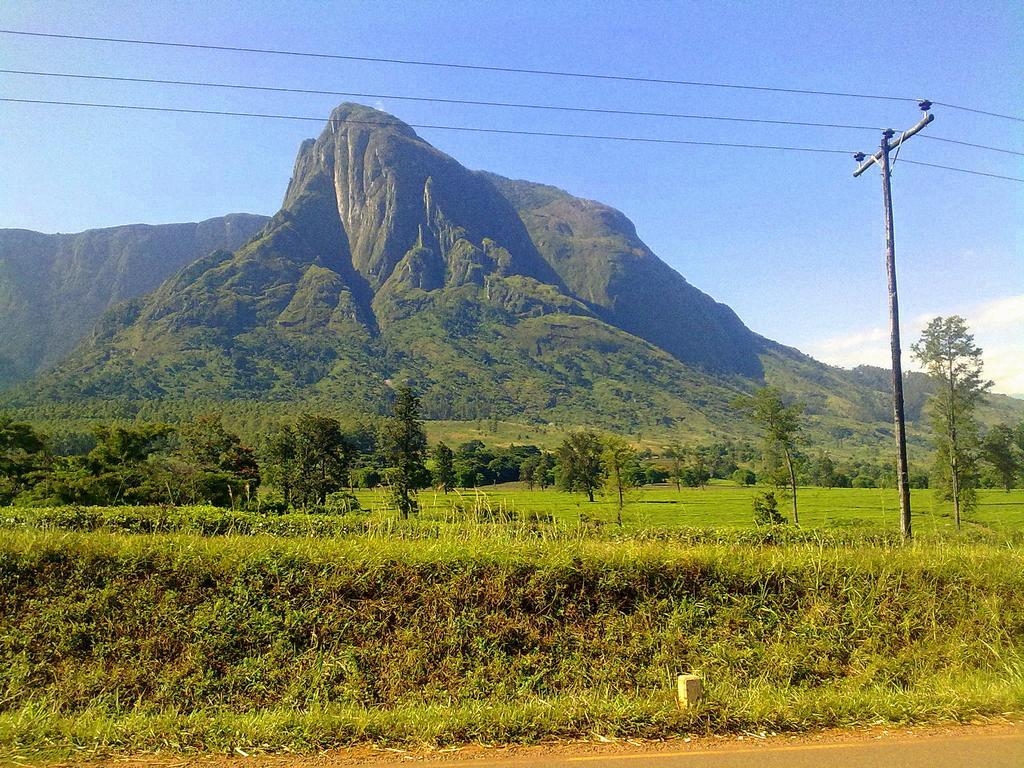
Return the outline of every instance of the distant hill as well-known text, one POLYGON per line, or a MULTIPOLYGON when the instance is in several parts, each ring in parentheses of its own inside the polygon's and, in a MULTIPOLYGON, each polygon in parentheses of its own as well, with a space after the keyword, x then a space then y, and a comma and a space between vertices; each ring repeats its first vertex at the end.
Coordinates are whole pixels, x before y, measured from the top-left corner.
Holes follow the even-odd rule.
POLYGON ((76 234, 47 234, 15 229, 0 229, 0 389, 26 379, 63 359, 90 330, 100 315, 114 303, 150 292, 179 269, 216 249, 236 249, 252 237, 265 223, 268 218, 249 214, 234 214, 197 223, 161 225, 133 225, 87 231, 76 234))
MULTIPOLYGON (((281 210, 269 221, 250 219, 254 235, 212 249, 178 247, 174 269, 151 269, 152 284, 114 290, 84 269, 79 284, 107 286, 89 311, 123 296, 130 300, 110 306, 78 348, 47 373, 9 394, 9 403, 77 402, 110 398, 131 401, 191 399, 344 403, 353 410, 380 410, 394 381, 409 381, 420 394, 428 419, 504 418, 600 426, 625 433, 651 426, 703 434, 748 431, 731 404, 736 395, 769 381, 781 384, 805 401, 815 430, 846 425, 873 440, 885 437, 888 395, 875 374, 834 369, 750 331, 731 309, 699 291, 650 251, 621 212, 548 186, 471 171, 427 143, 399 119, 366 107, 347 103, 334 110, 320 136, 302 143, 281 210)), ((53 344, 50 352, 19 364, 27 371, 62 357, 53 344)), ((59 305, 65 295, 55 285, 52 300, 59 305)))

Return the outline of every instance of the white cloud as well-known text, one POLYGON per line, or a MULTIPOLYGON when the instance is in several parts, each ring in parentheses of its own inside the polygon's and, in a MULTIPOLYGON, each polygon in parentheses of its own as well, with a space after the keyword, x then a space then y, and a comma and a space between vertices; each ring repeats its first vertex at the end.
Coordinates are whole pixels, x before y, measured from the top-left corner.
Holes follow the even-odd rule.
MULTIPOLYGON (((902 323, 901 339, 904 352, 903 365, 905 370, 917 368, 909 353, 910 344, 917 339, 924 326, 936 316, 958 314, 965 318, 976 342, 983 349, 984 375, 995 382, 995 391, 1012 394, 1024 394, 1024 294, 919 314, 909 323, 902 323)), ((889 330, 887 326, 862 329, 848 334, 812 341, 802 346, 803 351, 824 362, 848 368, 863 364, 890 367, 889 330)))
POLYGON ((885 327, 875 327, 843 335, 831 337, 803 345, 802 350, 816 359, 830 364, 849 368, 863 364, 888 366, 890 361, 889 342, 889 329, 885 327))

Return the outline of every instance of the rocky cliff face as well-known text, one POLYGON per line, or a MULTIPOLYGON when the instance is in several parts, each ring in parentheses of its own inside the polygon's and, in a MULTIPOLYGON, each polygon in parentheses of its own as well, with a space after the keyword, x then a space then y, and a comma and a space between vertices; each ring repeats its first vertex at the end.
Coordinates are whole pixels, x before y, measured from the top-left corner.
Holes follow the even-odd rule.
POLYGON ((322 249, 336 254, 339 265, 357 274, 362 287, 374 295, 394 289, 409 288, 431 291, 471 283, 483 287, 487 276, 521 275, 561 287, 560 279, 538 253, 515 210, 487 179, 471 172, 417 137, 412 129, 389 115, 358 105, 343 105, 333 112, 320 138, 302 144, 283 206, 297 224, 317 234, 322 249))
POLYGON ((197 223, 162 225, 133 225, 68 234, 45 234, 23 230, 0 230, 0 387, 26 378, 65 357, 88 332, 101 313, 118 302, 148 293, 184 266, 217 249, 235 250, 253 237, 266 222, 268 218, 249 214, 234 214, 197 223))

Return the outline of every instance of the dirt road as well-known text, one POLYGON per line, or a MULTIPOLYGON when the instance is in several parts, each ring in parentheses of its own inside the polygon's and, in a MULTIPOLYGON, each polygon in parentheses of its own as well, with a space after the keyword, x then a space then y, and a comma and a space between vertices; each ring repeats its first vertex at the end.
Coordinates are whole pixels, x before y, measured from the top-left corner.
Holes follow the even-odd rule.
POLYGON ((468 747, 449 751, 409 751, 369 748, 334 751, 318 755, 228 756, 187 757, 178 755, 119 758, 101 761, 51 764, 95 768, 315 768, 414 766, 418 768, 742 768, 750 765, 759 768, 930 768, 1024 768, 1024 723, 885 730, 836 731, 798 736, 757 736, 690 739, 659 743, 579 743, 507 748, 468 747))

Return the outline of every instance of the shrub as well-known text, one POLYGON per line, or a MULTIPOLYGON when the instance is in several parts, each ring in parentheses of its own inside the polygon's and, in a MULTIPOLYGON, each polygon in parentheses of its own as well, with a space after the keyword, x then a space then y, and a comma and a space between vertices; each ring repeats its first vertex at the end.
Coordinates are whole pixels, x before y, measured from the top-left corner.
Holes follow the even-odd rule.
POLYGON ((358 500, 351 492, 345 491, 337 491, 327 495, 323 510, 329 514, 348 514, 354 512, 360 511, 361 508, 358 500))
POLYGON ((756 474, 750 469, 739 468, 733 473, 732 478, 738 485, 745 486, 750 486, 756 484, 756 474))
POLYGON ((778 503, 773 491, 767 491, 757 496, 753 500, 754 520, 757 525, 772 525, 785 524, 789 521, 778 511, 778 503))
POLYGON ((381 483, 381 474, 376 468, 370 467, 364 467, 351 470, 349 474, 350 483, 357 488, 373 488, 378 487, 381 483))

